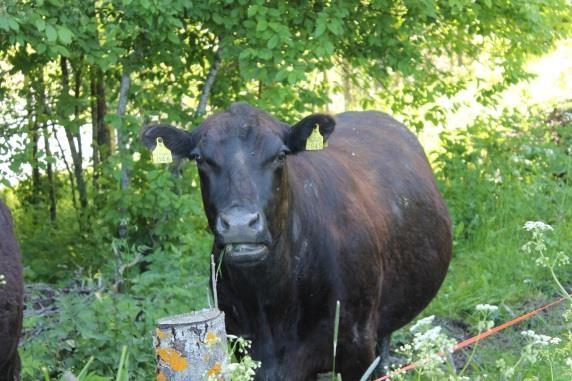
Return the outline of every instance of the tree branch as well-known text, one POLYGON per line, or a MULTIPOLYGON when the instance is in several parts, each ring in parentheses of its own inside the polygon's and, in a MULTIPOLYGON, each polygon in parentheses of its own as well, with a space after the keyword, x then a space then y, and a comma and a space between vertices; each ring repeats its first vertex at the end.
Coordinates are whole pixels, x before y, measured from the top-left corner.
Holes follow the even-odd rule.
POLYGON ((208 74, 200 97, 198 106, 194 116, 195 119, 197 119, 204 115, 212 87, 214 83, 217 74, 220 68, 220 65, 222 61, 222 49, 220 46, 217 50, 212 64, 208 74))

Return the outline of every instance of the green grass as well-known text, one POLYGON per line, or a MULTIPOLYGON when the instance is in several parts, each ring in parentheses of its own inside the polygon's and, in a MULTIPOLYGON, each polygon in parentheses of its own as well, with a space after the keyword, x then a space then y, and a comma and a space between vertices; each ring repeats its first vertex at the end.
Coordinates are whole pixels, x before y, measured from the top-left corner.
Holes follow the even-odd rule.
MULTIPOLYGON (((545 112, 540 111, 535 115, 504 114, 501 118, 486 118, 479 120, 466 130, 460 130, 445 136, 443 150, 433 156, 433 163, 437 170, 437 176, 453 217, 455 227, 454 256, 445 282, 437 297, 421 316, 434 315, 464 321, 470 325, 476 322, 475 305, 487 303, 499 306, 497 324, 534 309, 556 298, 559 292, 548 269, 538 267, 533 257, 523 252, 522 247, 530 238, 530 233, 524 231, 523 224, 530 220, 541 220, 553 226, 555 230, 548 234, 548 250, 572 254, 572 147, 572 112, 562 119, 563 110, 556 114, 560 118, 557 122, 545 112)), ((486 340, 481 344, 469 373, 471 377, 487 373, 490 379, 501 379, 495 366, 496 359, 503 358, 510 364, 520 356, 524 341, 520 334, 522 330, 533 329, 539 333, 565 338, 566 330, 562 321, 563 306, 531 319, 486 340)), ((524 376, 537 376, 541 380, 550 379, 550 366, 545 363, 537 363, 524 371, 524 376)), ((569 290, 572 285, 572 266, 557 268, 557 276, 569 290)), ((399 341, 406 342, 412 338, 409 332, 404 329, 394 335, 399 341)))

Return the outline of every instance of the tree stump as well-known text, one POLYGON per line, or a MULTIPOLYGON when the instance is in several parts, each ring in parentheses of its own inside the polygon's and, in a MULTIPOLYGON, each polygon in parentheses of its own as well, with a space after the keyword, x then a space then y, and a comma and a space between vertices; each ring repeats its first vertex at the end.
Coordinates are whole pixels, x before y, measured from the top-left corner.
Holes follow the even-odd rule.
POLYGON ((210 379, 227 381, 225 373, 228 364, 227 341, 224 320, 224 313, 217 309, 203 309, 203 310, 165 318, 159 320, 154 337, 154 343, 157 361, 157 381, 201 381, 210 379))

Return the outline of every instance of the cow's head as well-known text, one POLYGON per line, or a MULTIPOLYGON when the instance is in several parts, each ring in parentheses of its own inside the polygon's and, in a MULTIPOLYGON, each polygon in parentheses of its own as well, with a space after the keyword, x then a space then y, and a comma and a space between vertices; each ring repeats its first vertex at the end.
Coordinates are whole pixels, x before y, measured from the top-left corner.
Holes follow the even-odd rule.
POLYGON ((224 259, 228 264, 239 265, 256 264, 265 259, 274 243, 272 239, 279 236, 284 226, 288 207, 287 156, 305 150, 306 141, 314 128, 318 127, 322 136, 327 139, 334 129, 335 122, 332 117, 320 114, 308 116, 292 127, 273 118, 269 114, 245 104, 234 104, 229 109, 209 117, 199 126, 190 132, 166 125, 154 125, 146 127, 142 133, 142 140, 147 147, 154 149, 158 137, 162 138, 165 144, 175 156, 184 157, 195 160, 199 171, 204 209, 218 249, 224 252, 224 259))

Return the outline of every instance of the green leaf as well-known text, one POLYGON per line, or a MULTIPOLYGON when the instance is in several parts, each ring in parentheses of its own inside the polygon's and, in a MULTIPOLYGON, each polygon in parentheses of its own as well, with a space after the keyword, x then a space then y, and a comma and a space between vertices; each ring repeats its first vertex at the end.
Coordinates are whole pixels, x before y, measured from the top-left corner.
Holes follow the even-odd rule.
POLYGON ((341 20, 335 19, 333 20, 327 24, 328 31, 329 29, 334 35, 338 35, 338 36, 342 34, 342 25, 340 21, 341 20))
POLYGON ((17 32, 19 31, 19 25, 13 17, 9 17, 8 20, 9 25, 11 29, 17 32))
POLYGON ((267 47, 270 49, 274 49, 278 44, 279 40, 280 39, 278 35, 274 35, 267 43, 267 47))
POLYGON ((45 30, 46 26, 46 24, 44 20, 40 18, 36 20, 34 24, 39 32, 43 32, 45 30))
POLYGON ((10 29, 7 16, 3 15, 0 15, 0 29, 7 31, 10 29))
POLYGON ((324 19, 318 19, 316 29, 314 33, 314 37, 318 37, 320 36, 324 33, 326 29, 326 25, 324 19))
POLYGON ((252 20, 245 20, 243 24, 246 28, 252 28, 256 26, 256 22, 252 20))
POLYGON ((287 78, 289 72, 287 69, 283 69, 279 71, 278 71, 275 76, 275 81, 280 82, 287 78))
POLYGON ((212 17, 213 17, 213 21, 217 24, 222 25, 224 24, 224 20, 220 15, 215 13, 212 17))
POLYGON ((250 6, 247 11, 247 15, 250 19, 251 18, 256 15, 258 9, 258 5, 254 4, 250 6))
POLYGON ((47 24, 45 30, 47 38, 49 42, 55 42, 57 39, 57 33, 53 26, 49 24, 47 24))
POLYGON ((176 33, 173 32, 169 32, 167 35, 168 40, 174 43, 175 44, 179 44, 180 42, 180 41, 176 33))
POLYGON ((251 55, 251 49, 247 48, 248 49, 244 49, 240 52, 239 57, 240 60, 243 60, 247 58, 251 55))
POLYGON ((287 78, 289 83, 292 84, 296 84, 298 80, 299 76, 300 78, 300 73, 297 71, 293 71, 288 74, 288 78, 287 78))
POLYGON ((58 26, 57 28, 57 32, 60 42, 61 42, 65 45, 66 45, 70 44, 72 40, 73 34, 66 26, 58 26))
POLYGON ((61 55, 65 57, 70 57, 71 55, 70 51, 66 48, 64 46, 58 45, 56 45, 52 47, 52 51, 56 53, 57 55, 61 55))
POLYGON ((258 57, 264 60, 269 60, 272 56, 272 52, 268 49, 261 49, 257 51, 257 53, 258 57))
POLYGON ((256 28, 257 33, 258 32, 262 32, 267 29, 268 25, 267 21, 264 19, 259 19, 256 28))
POLYGON ((330 55, 334 53, 334 46, 330 40, 324 42, 324 48, 326 53, 330 55))

